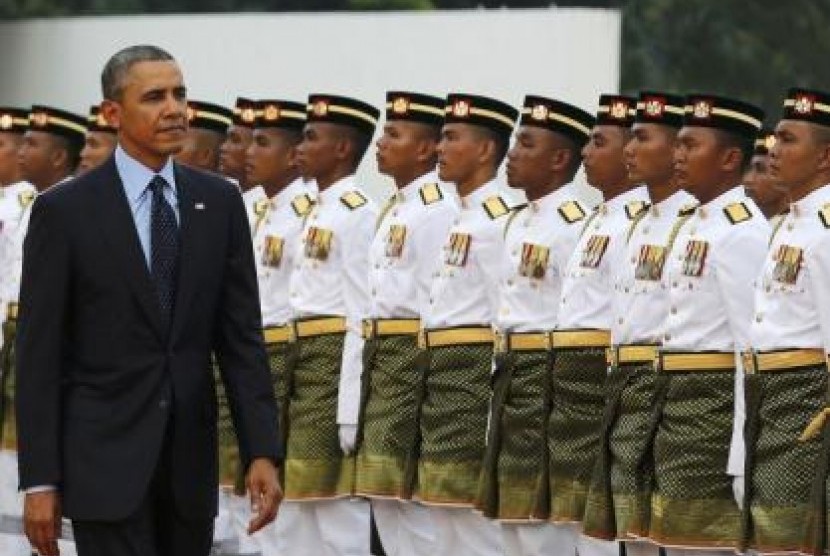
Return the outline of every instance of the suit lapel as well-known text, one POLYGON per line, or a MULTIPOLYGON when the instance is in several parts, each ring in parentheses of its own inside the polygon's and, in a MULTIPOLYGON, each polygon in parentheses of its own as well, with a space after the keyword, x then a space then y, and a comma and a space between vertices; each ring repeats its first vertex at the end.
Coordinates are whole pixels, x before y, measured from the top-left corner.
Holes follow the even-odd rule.
POLYGON ((135 225, 133 216, 120 178, 112 156, 100 170, 102 179, 95 180, 93 187, 97 187, 97 194, 92 197, 100 206, 96 212, 97 220, 102 230, 102 238, 110 247, 114 258, 123 272, 125 279, 135 293, 140 305, 159 336, 163 338, 162 322, 159 304, 135 225))
POLYGON ((196 213, 195 206, 197 193, 194 189, 194 183, 189 178, 189 173, 176 166, 175 171, 177 189, 180 226, 179 274, 171 335, 173 339, 183 325, 191 303, 197 280, 198 258, 200 238, 204 241, 204 233, 201 220, 196 213))

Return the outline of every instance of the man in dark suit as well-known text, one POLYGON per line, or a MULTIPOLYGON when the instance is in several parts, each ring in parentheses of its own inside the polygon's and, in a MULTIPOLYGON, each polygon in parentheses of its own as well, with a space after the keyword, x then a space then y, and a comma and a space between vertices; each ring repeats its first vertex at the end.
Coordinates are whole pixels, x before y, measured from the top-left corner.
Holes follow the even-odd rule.
POLYGON ((186 130, 186 91, 179 67, 170 55, 154 46, 135 46, 115 53, 102 72, 104 117, 119 129, 119 148, 103 166, 37 197, 25 244, 18 336, 18 428, 21 488, 26 491, 24 526, 32 545, 44 556, 56 555, 61 513, 71 519, 79 556, 206 556, 210 549, 217 494, 216 407, 210 354, 215 352, 229 397, 255 515, 249 530, 255 531, 273 520, 281 497, 276 467, 282 456, 278 442, 277 413, 262 341, 258 295, 249 228, 240 194, 227 180, 174 164, 169 157, 180 149, 186 130))

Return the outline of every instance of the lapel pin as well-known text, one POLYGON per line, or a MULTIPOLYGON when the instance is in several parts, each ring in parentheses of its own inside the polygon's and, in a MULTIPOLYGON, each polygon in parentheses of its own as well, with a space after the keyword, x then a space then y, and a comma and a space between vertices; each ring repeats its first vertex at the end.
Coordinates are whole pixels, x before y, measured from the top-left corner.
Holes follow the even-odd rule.
POLYGON ((205 207, 204 203, 195 203, 195 210, 204 210, 205 208, 205 207))

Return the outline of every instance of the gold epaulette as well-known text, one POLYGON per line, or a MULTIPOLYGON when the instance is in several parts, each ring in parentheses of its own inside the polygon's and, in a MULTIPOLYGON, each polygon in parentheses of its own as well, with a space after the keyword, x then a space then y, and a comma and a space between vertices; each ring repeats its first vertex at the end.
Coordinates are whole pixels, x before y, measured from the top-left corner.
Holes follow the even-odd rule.
POLYGON ((727 218, 733 225, 743 222, 752 218, 752 214, 744 202, 735 202, 726 206, 723 210, 727 218))
POLYGON ((648 208, 649 204, 641 200, 634 200, 636 201, 631 201, 625 205, 625 211, 628 219, 631 220, 635 219, 641 213, 648 208))
POLYGON ((821 209, 818 214, 821 221, 825 228, 830 228, 830 204, 825 204, 821 209))
POLYGON ((430 205, 443 199, 443 194, 438 184, 436 183, 429 183, 422 186, 419 191, 420 197, 424 205, 430 205))
POLYGON ((18 201, 21 207, 21 208, 25 209, 31 204, 35 197, 35 193, 30 190, 19 192, 18 197, 18 201))
POLYGON ((490 218, 494 220, 503 216, 509 213, 510 209, 503 199, 499 196, 492 196, 482 203, 484 209, 490 218))
POLYGON ((698 204, 688 204, 680 208, 678 212, 678 216, 685 217, 691 216, 697 208, 698 204))
POLYGON ((309 213, 313 205, 313 201, 311 197, 307 194, 303 193, 298 195, 294 197, 291 203, 292 208, 297 216, 302 217, 309 213))
POLYGON ((583 220, 586 214, 583 208, 578 202, 572 200, 562 203, 558 208, 558 212, 567 223, 571 224, 583 220))
POLYGON ((368 203, 368 201, 364 195, 358 191, 354 190, 355 191, 350 191, 342 195, 340 198, 341 203, 351 210, 354 210, 368 203))

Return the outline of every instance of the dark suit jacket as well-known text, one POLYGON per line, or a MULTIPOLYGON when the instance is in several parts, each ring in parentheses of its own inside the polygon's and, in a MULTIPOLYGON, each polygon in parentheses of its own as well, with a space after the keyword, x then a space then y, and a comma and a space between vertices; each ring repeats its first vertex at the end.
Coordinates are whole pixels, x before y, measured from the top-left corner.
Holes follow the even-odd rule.
POLYGON ((205 520, 215 514, 217 493, 216 401, 210 354, 215 352, 221 368, 245 466, 255 457, 279 458, 277 414, 261 332, 261 318, 249 226, 240 194, 228 180, 176 165, 180 221, 180 271, 175 309, 169 334, 164 331, 157 298, 114 159, 83 176, 57 186, 36 198, 25 243, 17 345, 17 417, 21 489, 42 485, 57 485, 62 493, 64 514, 71 519, 107 521, 123 519, 135 511, 146 493, 167 433, 176 508, 182 516, 205 520))

